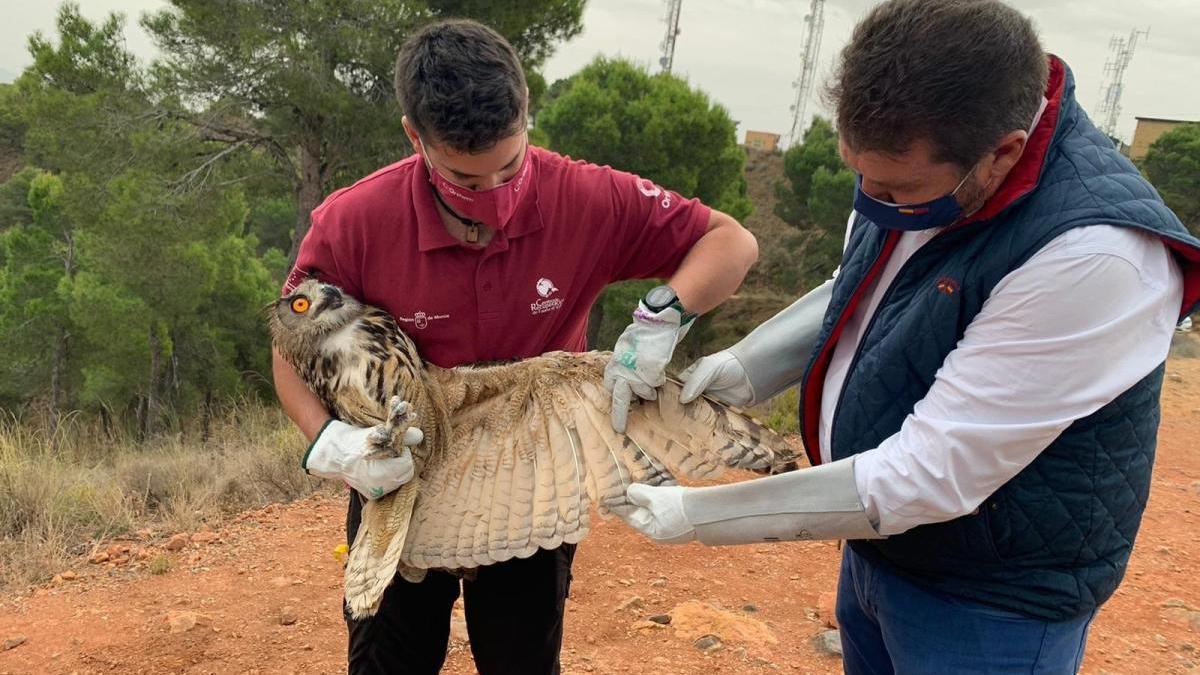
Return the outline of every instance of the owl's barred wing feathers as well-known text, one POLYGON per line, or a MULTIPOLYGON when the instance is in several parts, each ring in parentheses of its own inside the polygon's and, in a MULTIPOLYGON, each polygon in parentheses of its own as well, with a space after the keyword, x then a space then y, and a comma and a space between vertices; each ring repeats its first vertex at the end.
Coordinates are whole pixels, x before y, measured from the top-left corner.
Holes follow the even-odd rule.
POLYGON ((423 364, 415 345, 386 312, 362 304, 330 285, 309 278, 269 308, 274 345, 338 419, 361 426, 381 424, 401 433, 389 412, 389 400, 396 395, 409 403, 425 440, 411 449, 419 477, 383 498, 364 502, 361 523, 345 567, 346 602, 353 618, 374 615, 384 592, 397 574, 415 582, 430 568, 470 569, 578 541, 587 533, 590 501, 606 513, 629 507, 624 493, 631 482, 656 484, 673 483, 676 476, 695 479, 717 476, 726 465, 766 471, 792 461, 792 449, 778 436, 737 411, 705 398, 681 406, 679 384, 670 381, 658 391, 658 400, 633 404, 624 436, 611 431, 610 397, 601 384, 609 355, 601 353, 572 354, 557 352, 498 367, 443 369, 423 364))
POLYGON ((655 484, 673 483, 676 476, 692 479, 714 478, 728 466, 766 471, 792 458, 791 449, 782 438, 743 415, 702 397, 686 406, 679 404, 680 385, 670 381, 659 390, 658 400, 633 405, 625 435, 614 433, 609 420, 610 397, 601 384, 606 353, 570 354, 556 352, 511 365, 436 371, 433 378, 442 383, 454 426, 444 457, 426 469, 402 556, 404 564, 418 568, 470 568, 534 554, 537 549, 577 542, 587 533, 589 500, 597 503, 602 513, 629 506, 624 493, 631 481, 655 484))
POLYGON ((377 612, 385 590, 395 577, 416 499, 421 489, 421 479, 416 478, 382 499, 367 502, 363 508, 362 522, 367 526, 360 526, 351 548, 345 571, 345 596, 353 618, 361 618, 373 615, 377 612))

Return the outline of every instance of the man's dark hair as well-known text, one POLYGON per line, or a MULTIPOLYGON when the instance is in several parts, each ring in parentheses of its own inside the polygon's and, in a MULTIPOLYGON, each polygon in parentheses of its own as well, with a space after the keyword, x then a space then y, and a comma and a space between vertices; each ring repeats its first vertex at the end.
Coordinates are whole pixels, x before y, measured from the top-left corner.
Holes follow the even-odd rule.
POLYGON ((1039 107, 1047 83, 1048 63, 1031 20, 998 0, 892 0, 876 7, 855 29, 827 92, 836 107, 839 132, 852 150, 901 154, 922 138, 931 143, 935 161, 952 162, 968 170, 1008 132, 1028 128, 1039 107))
POLYGON ((487 150, 501 140, 521 131, 526 123, 527 94, 525 77, 518 57, 511 45, 498 33, 485 25, 469 20, 447 20, 428 25, 404 43, 398 56, 395 74, 395 88, 401 109, 425 142, 446 145, 459 152, 473 153, 487 150))

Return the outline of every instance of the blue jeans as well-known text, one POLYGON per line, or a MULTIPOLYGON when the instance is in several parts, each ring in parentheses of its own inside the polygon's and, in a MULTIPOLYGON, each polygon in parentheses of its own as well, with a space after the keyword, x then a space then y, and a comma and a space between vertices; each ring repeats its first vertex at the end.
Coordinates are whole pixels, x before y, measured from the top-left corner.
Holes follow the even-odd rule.
POLYGON ((836 612, 841 630, 845 675, 923 675, 981 673, 1065 674, 1077 672, 1082 662, 1088 629, 1095 612, 1063 622, 1048 622, 925 589, 876 564, 872 564, 846 546, 841 567, 836 612))

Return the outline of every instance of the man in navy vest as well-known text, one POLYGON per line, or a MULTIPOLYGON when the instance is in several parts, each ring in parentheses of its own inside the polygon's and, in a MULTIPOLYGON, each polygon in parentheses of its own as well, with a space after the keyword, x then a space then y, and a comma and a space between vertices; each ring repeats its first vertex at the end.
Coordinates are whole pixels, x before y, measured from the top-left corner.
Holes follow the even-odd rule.
POLYGON ((876 7, 858 26, 843 53, 832 87, 844 161, 859 177, 842 263, 832 280, 806 295, 731 348, 703 358, 688 370, 685 397, 708 395, 738 405, 753 405, 799 383, 801 432, 813 468, 728 486, 698 488, 631 486, 627 521, 657 541, 726 544, 805 539, 846 539, 837 603, 847 673, 1075 672, 1081 663, 1088 625, 1123 577, 1149 491, 1164 367, 1174 326, 1200 300, 1200 246, 1151 187, 1093 124, 1075 100, 1073 76, 1063 60, 1044 53, 1030 20, 997 0, 892 0, 876 7))

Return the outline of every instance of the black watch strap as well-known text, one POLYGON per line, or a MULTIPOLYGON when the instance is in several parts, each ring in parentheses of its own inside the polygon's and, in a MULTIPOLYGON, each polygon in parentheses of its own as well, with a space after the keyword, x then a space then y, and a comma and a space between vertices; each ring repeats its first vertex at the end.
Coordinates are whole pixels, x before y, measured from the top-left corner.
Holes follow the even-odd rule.
POLYGON ((668 285, 660 285, 649 290, 642 298, 642 302, 647 308, 656 313, 672 307, 678 310, 685 321, 696 316, 686 311, 673 288, 668 285))

